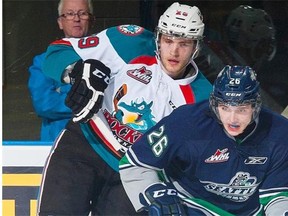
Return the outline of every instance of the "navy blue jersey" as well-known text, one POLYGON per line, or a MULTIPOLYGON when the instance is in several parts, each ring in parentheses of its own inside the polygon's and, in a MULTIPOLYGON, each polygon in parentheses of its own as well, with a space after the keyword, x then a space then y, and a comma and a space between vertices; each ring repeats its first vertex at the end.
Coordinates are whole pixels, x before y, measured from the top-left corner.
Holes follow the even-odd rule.
MULTIPOLYGON (((120 163, 120 173, 126 191, 131 199, 143 191, 137 191, 135 184, 142 184, 139 189, 145 188, 155 180, 155 171, 161 171, 166 181, 172 182, 188 205, 192 207, 198 206, 206 211, 222 215, 228 213, 240 215, 257 215, 277 197, 288 197, 288 120, 281 116, 262 109, 256 129, 239 144, 234 138, 226 134, 222 126, 209 109, 209 103, 205 101, 194 105, 185 105, 176 109, 171 115, 163 119, 146 133, 142 138, 131 147, 120 163), (145 179, 139 181, 140 172, 146 169, 154 171, 145 173, 145 179), (151 173, 151 177, 146 173, 151 173)), ((133 204, 136 209, 142 208, 137 199, 133 204)))

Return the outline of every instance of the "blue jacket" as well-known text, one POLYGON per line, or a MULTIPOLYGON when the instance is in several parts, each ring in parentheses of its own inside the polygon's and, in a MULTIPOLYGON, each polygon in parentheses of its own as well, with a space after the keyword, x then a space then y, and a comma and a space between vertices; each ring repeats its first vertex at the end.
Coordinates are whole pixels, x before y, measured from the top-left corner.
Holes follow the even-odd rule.
POLYGON ((29 67, 29 71, 30 75, 28 83, 28 87, 31 95, 32 101, 35 111, 40 118, 42 118, 41 135, 41 141, 54 141, 58 134, 63 129, 70 118, 71 118, 72 114, 71 110, 65 105, 65 99, 67 94, 71 87, 70 85, 61 83, 54 80, 46 76, 42 71, 42 64, 45 58, 46 53, 41 53, 43 54, 35 56, 33 60, 33 64, 29 67))

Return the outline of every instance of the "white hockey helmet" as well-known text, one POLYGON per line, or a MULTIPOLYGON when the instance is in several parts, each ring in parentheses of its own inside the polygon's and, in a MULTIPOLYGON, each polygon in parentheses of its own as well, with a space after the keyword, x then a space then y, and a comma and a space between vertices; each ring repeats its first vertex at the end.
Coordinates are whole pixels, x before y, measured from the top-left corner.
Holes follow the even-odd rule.
POLYGON ((175 2, 160 16, 158 24, 155 31, 156 35, 156 40, 157 48, 159 48, 159 40, 161 34, 171 35, 173 37, 179 37, 192 39, 197 41, 197 50, 193 53, 198 53, 199 45, 198 41, 203 39, 204 28, 203 17, 198 7, 194 6, 193 7, 175 2))
POLYGON ((266 45, 269 46, 266 53, 263 53, 266 60, 272 60, 276 52, 275 28, 272 20, 269 14, 267 14, 264 10, 260 9, 255 9, 250 6, 246 5, 241 5, 233 10, 231 12, 226 21, 225 28, 226 28, 227 38, 230 43, 241 47, 247 48, 251 48, 251 57, 257 60, 257 55, 260 56, 260 53, 255 53, 257 45, 262 41, 266 40, 266 45))

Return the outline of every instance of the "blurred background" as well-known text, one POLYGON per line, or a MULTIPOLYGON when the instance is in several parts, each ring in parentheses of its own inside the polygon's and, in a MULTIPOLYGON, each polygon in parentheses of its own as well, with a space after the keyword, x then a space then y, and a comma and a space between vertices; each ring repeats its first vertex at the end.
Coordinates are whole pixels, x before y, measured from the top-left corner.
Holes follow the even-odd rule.
MULTIPOLYGON (((27 85, 29 75, 28 69, 32 62, 33 57, 45 51, 49 43, 62 37, 62 32, 58 29, 57 20, 57 9, 58 1, 54 0, 47 1, 43 0, 3 0, 3 31, 2 35, 3 39, 2 56, 3 56, 2 81, 3 131, 3 140, 39 140, 41 121, 34 111, 27 85)), ((263 9, 271 16, 275 26, 276 32, 277 50, 274 57, 271 61, 263 63, 258 72, 258 78, 261 82, 261 86, 267 95, 269 107, 280 114, 288 104, 288 73, 287 69, 288 55, 288 5, 287 1, 214 1, 187 0, 178 2, 181 3, 198 6, 202 13, 204 18, 206 40, 218 38, 221 41, 224 20, 231 11, 240 5, 249 5, 255 8, 263 9)), ((96 22, 92 33, 98 32, 108 27, 123 24, 137 24, 147 28, 153 31, 157 23, 159 16, 174 1, 164 0, 113 0, 94 0, 94 13, 96 17, 96 22)))

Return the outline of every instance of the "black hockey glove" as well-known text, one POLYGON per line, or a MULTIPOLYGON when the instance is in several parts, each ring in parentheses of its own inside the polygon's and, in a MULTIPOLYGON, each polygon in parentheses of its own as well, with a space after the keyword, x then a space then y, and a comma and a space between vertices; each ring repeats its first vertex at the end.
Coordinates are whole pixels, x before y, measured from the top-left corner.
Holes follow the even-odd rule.
POLYGON ((97 113, 102 106, 103 100, 104 91, 109 83, 110 75, 110 69, 101 62, 97 60, 89 59, 84 62, 81 60, 76 63, 72 71, 69 75, 72 85, 71 89, 68 93, 66 98, 65 103, 72 111, 74 115, 73 120, 75 122, 85 122, 89 120, 96 113, 97 113))
POLYGON ((173 186, 172 184, 158 183, 149 186, 144 192, 140 194, 140 202, 145 206, 148 211, 149 216, 182 216, 186 215, 186 213, 184 209, 184 207, 181 203, 180 199, 177 195, 177 191, 176 190, 173 186))

